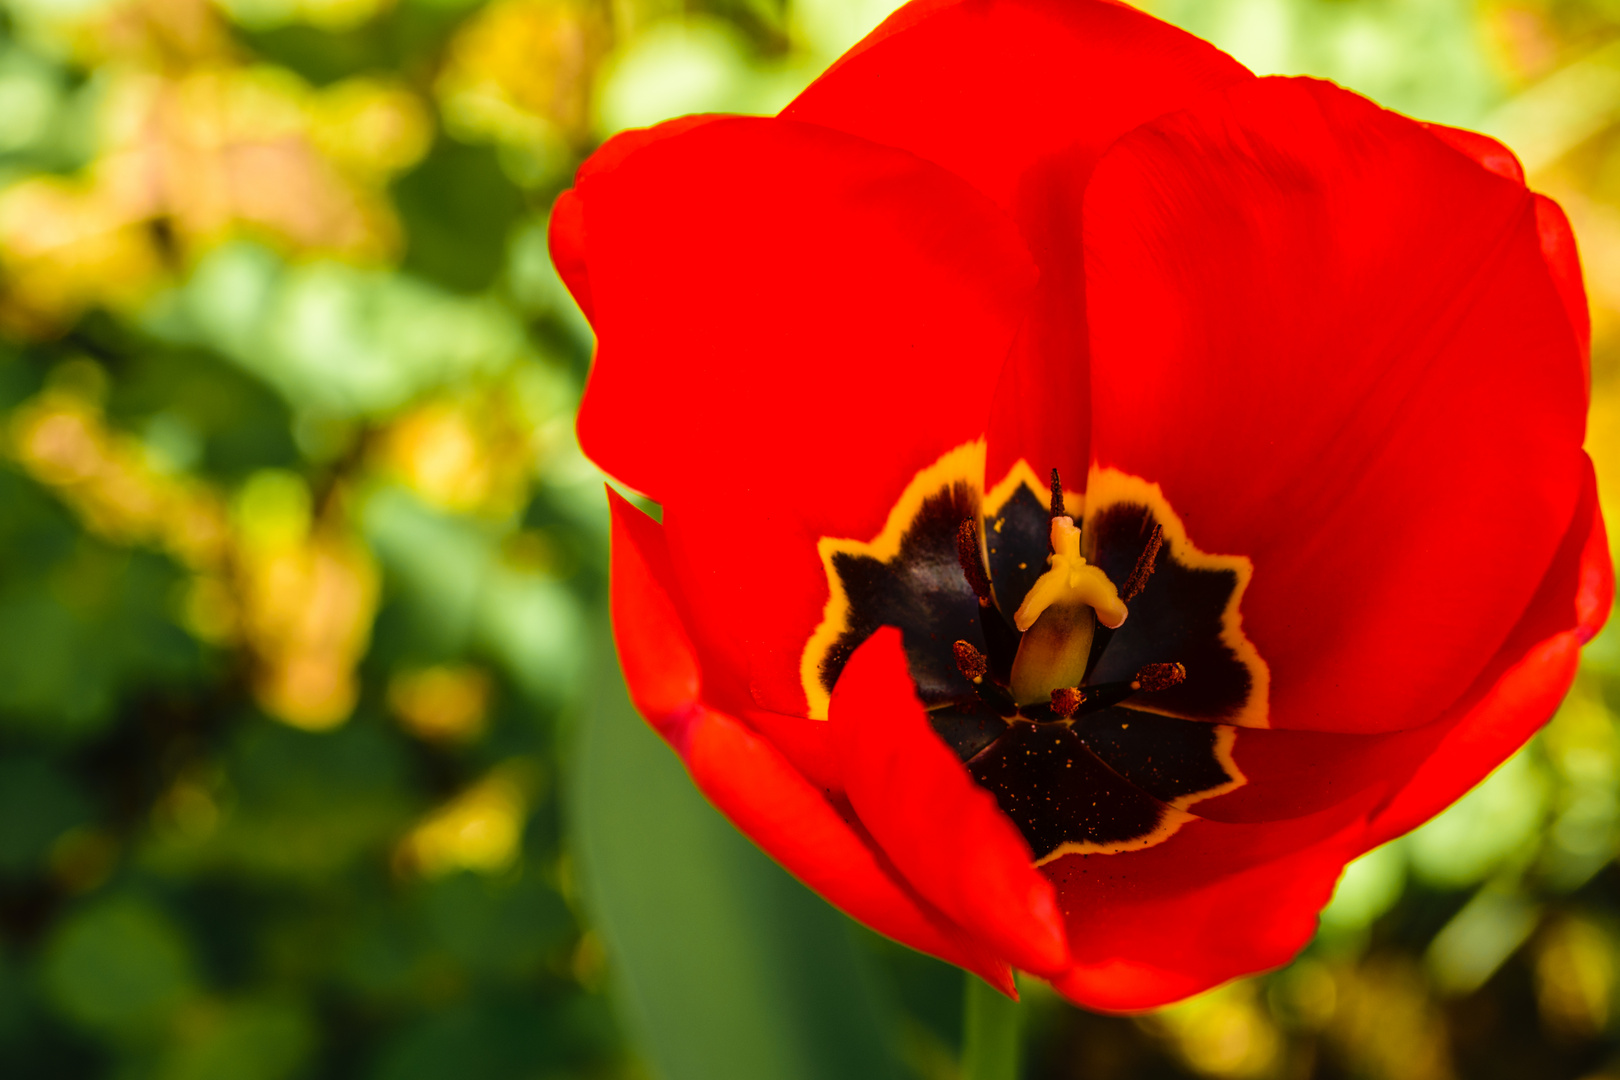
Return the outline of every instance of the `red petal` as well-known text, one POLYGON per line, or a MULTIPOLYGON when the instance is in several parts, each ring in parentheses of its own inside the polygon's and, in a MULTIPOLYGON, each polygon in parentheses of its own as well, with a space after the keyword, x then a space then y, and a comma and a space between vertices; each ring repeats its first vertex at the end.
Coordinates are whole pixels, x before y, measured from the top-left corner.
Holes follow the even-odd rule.
POLYGON ((1444 142, 1488 170, 1522 186, 1526 182, 1522 165, 1512 151, 1494 138, 1473 131, 1424 122, 1422 126, 1444 142))
POLYGON ((707 688, 739 710, 754 692, 771 709, 804 712, 798 657, 822 615, 828 584, 815 546, 821 537, 875 537, 910 477, 951 448, 983 436, 987 392, 1017 329, 1036 274, 1010 222, 962 181, 910 155, 811 125, 765 119, 727 119, 643 146, 612 169, 588 170, 577 191, 585 206, 591 296, 600 346, 578 422, 584 448, 606 470, 663 502, 673 565, 688 587, 689 631, 707 661, 723 661, 736 686, 707 688))
POLYGON ((1015 992, 1005 963, 933 911, 929 911, 887 873, 871 848, 769 743, 729 716, 705 708, 693 720, 680 747, 697 786, 734 824, 811 889, 854 918, 897 941, 977 973, 1006 994, 1015 992))
POLYGON ((1090 461, 1090 344, 1086 336, 1084 274, 1066 267, 1042 281, 1032 301, 1030 318, 1019 336, 996 385, 989 424, 985 474, 985 487, 992 487, 1005 479, 1020 460, 1030 463, 1039 476, 1056 467, 1069 490, 1080 489, 1090 461))
POLYGON ((852 916, 896 940, 975 971, 1005 991, 1013 986, 1005 965, 939 915, 918 902, 881 865, 878 856, 833 807, 780 753, 737 720, 702 703, 698 659, 679 620, 680 599, 673 586, 661 527, 612 492, 612 608, 616 643, 634 704, 684 760, 698 787, 731 821, 808 886, 852 916))
POLYGON ((1596 483, 1589 462, 1582 502, 1556 563, 1530 608, 1474 694, 1468 697, 1452 719, 1428 731, 1405 733, 1411 747, 1391 747, 1390 762, 1415 759, 1412 772, 1403 778, 1395 795, 1373 818, 1364 846, 1370 848, 1418 826, 1468 791, 1515 751, 1554 713, 1573 679, 1581 645, 1593 638, 1611 613, 1614 591, 1613 566, 1597 501, 1596 483))
POLYGON ((1551 569, 1515 631, 1471 691, 1434 723, 1409 731, 1367 736, 1305 731, 1243 729, 1238 732, 1233 755, 1248 784, 1193 808, 1199 816, 1225 821, 1266 821, 1305 815, 1382 789, 1391 794, 1363 845, 1370 848, 1417 825, 1456 799, 1516 750, 1550 716, 1570 683, 1579 644, 1592 637, 1607 617, 1613 596, 1613 572, 1597 504, 1595 478, 1589 473, 1582 501, 1551 569))
POLYGON ((751 728, 772 742, 813 785, 835 800, 844 798, 842 771, 831 737, 830 726, 827 722, 750 707, 737 713, 751 728))
POLYGON ((609 488, 607 492, 611 522, 611 587, 610 608, 614 632, 630 695, 638 711, 668 739, 671 725, 677 723, 699 705, 701 681, 696 655, 684 627, 669 584, 674 578, 660 525, 609 488))
POLYGON ((649 128, 629 129, 615 134, 600 146, 580 167, 576 174, 576 186, 592 176, 612 171, 623 164, 632 155, 647 147, 680 135, 714 121, 735 118, 724 114, 693 114, 676 118, 649 128))
MULTIPOLYGON (((575 191, 567 190, 559 195, 552 208, 548 229, 548 245, 558 273, 587 319, 593 318, 589 283, 587 239, 585 229, 583 202, 575 191)), ((619 133, 608 140, 580 167, 579 177, 613 168, 639 149, 696 127, 720 117, 699 114, 680 118, 651 129, 635 129, 619 133)))
MULTIPOLYGON (((1536 202, 1536 217, 1542 252, 1563 303, 1583 362, 1589 360, 1591 344, 1591 322, 1576 241, 1566 215, 1556 202, 1539 193, 1534 195, 1536 202)), ((1587 385, 1589 390, 1589 367, 1587 385)))
POLYGON ((813 126, 759 118, 719 119, 641 147, 611 168, 585 167, 576 191, 584 206, 599 353, 581 410, 580 434, 588 452, 610 472, 663 502, 714 486, 712 472, 725 469, 728 479, 770 481, 778 505, 882 499, 868 519, 876 532, 899 490, 861 482, 893 452, 913 458, 886 471, 906 478, 951 447, 983 433, 982 388, 1000 369, 1036 275, 1008 221, 962 182, 912 156, 813 126), (818 485, 813 493, 794 488, 801 481, 818 485))
POLYGON ((1047 865, 1065 912, 1076 967, 1052 983, 1061 993, 1085 1007, 1114 1011, 1142 1010, 1175 1001, 1230 979, 1286 963, 1308 942, 1345 862, 1356 852, 1363 825, 1337 814, 1338 828, 1323 840, 1321 823, 1312 818, 1267 827, 1192 821, 1165 843, 1140 851, 1116 855, 1069 856, 1047 865))
MULTIPOLYGON (((1536 193, 1537 217, 1543 254, 1550 272, 1564 302, 1583 360, 1590 360, 1590 317, 1583 285, 1576 242, 1566 216, 1555 201, 1536 193)), ((1432 124, 1423 124, 1428 130, 1484 167, 1521 185, 1526 181, 1522 166, 1510 149, 1494 139, 1479 133, 1432 124)))
POLYGON ((1582 486, 1583 366, 1541 259, 1534 206, 1526 191, 1454 153, 1417 125, 1328 84, 1268 78, 1210 98, 1125 137, 1099 166, 1087 196, 1086 243, 1092 340, 1093 452, 1096 462, 1159 483, 1201 549, 1251 557, 1255 570, 1243 603, 1244 629, 1270 667, 1272 726, 1362 732, 1418 727, 1438 716, 1473 683, 1525 610, 1571 521, 1582 486))
POLYGON ((548 225, 548 244, 554 264, 562 280, 582 312, 590 319, 592 313, 583 211, 583 205, 574 191, 568 190, 561 193, 553 204, 548 225))
POLYGON ((1253 78, 1242 66, 1207 43, 1131 7, 1094 0, 993 0, 947 4, 906 5, 784 109, 783 117, 817 123, 915 153, 963 177, 1020 220, 1032 249, 1038 253, 1068 239, 1048 236, 1049 201, 1078 193, 1099 153, 1123 133, 1145 121, 1181 107, 1208 90, 1253 78))
POLYGON ((1406 762, 1394 753, 1407 744, 1400 741, 1405 733, 1355 735, 1332 732, 1242 728, 1237 730, 1232 756, 1247 783, 1228 793, 1190 806, 1190 812, 1210 820, 1233 823, 1262 823, 1316 814, 1351 800, 1382 796, 1396 783, 1406 762))
POLYGON ((975 784, 954 754, 933 731, 913 688, 898 630, 883 627, 854 652, 833 692, 830 723, 843 766, 845 791, 861 821, 900 872, 931 903, 987 943, 1015 967, 1050 975, 1067 967, 1069 959, 1062 923, 1051 884, 1033 867, 1029 847, 989 793, 975 784))
POLYGON ((1043 474, 1054 465, 1078 480, 1089 462, 1084 270, 1081 264, 1080 207, 1087 179, 1103 151, 1126 130, 1187 104, 1209 90, 1252 78, 1246 70, 1214 47, 1133 8, 1097 0, 1003 0, 989 3, 908 4, 783 111, 784 116, 817 122, 913 152, 964 177, 1015 217, 1043 275, 1027 327, 995 393, 986 476, 994 483, 1021 457, 1043 474))

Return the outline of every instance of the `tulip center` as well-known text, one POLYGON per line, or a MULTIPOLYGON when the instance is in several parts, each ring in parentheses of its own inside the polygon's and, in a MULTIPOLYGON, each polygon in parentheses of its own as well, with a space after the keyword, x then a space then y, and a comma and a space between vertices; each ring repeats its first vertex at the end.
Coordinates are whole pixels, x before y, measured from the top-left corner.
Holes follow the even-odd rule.
POLYGON ((982 495, 971 455, 959 450, 918 475, 898 503, 884 534, 869 543, 826 538, 821 546, 831 594, 823 622, 804 650, 803 669, 812 715, 825 716, 825 704, 849 655, 881 625, 898 626, 918 693, 937 732, 1022 831, 1039 863, 1074 854, 1115 853, 1160 843, 1193 816, 1187 808, 1245 782, 1230 754, 1238 726, 1265 726, 1268 670, 1241 630, 1240 601, 1251 570, 1246 559, 1197 550, 1157 486, 1108 470, 1094 470, 1084 496, 1065 493, 1055 469, 1049 488, 1023 463, 982 495))

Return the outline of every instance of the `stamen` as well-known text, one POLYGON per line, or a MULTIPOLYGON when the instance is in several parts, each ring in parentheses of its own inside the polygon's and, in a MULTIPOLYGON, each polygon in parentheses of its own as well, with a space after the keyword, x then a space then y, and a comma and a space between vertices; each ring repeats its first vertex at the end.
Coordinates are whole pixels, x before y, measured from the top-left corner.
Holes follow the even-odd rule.
POLYGON ((1156 692, 1171 688, 1185 682, 1187 675, 1184 664, 1178 663, 1157 663, 1145 665, 1136 674, 1130 685, 1133 691, 1146 692, 1156 692))
POLYGON ((1186 669, 1181 663, 1156 663, 1143 666, 1129 682, 1121 681, 1086 685, 1084 695, 1076 711, 1075 716, 1089 715, 1123 702, 1136 693, 1161 691, 1177 685, 1186 680, 1186 669))
POLYGON ((980 559, 978 531, 975 519, 967 518, 960 523, 957 533, 957 551, 961 568, 981 607, 988 607, 991 602, 991 586, 980 559))
POLYGON ((1064 504, 1063 490, 1058 470, 1055 466, 1051 471, 1051 505, 1050 516, 1055 518, 1067 516, 1064 504))
POLYGON ((1128 603, 1141 592, 1152 573, 1163 541, 1163 527, 1156 523, 1139 558, 1121 590, 1121 599, 1128 603))
POLYGON ((988 672, 988 662, 986 656, 970 643, 965 640, 956 640, 952 646, 956 664, 960 672, 971 681, 978 682, 988 672))
POLYGON ((992 678, 985 678, 989 671, 988 657, 966 640, 953 641, 952 649, 958 670, 971 682, 979 702, 995 715, 1004 717, 1016 714, 1017 706, 1004 688, 992 678))
POLYGON ((1085 691, 1077 687, 1055 689, 1051 691, 1050 702, 1052 711, 1061 719, 1071 719, 1086 699, 1085 691))

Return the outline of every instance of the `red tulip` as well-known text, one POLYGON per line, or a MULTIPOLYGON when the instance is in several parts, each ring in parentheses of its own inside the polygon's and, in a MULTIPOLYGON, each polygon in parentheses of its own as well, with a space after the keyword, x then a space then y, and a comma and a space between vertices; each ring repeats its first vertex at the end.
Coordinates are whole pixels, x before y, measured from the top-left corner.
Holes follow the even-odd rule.
POLYGON ((1584 439, 1588 322, 1573 240, 1559 207, 1527 189, 1513 155, 1486 137, 1413 122, 1323 81, 1255 77, 1212 47, 1130 8, 1097 0, 919 0, 898 12, 775 118, 693 117, 615 137, 590 159, 552 212, 552 254, 600 341, 578 425, 584 449, 609 473, 662 504, 661 524, 614 498, 612 615, 632 697, 715 805, 799 878, 868 926, 1010 988, 1009 964, 1046 978, 1077 1003, 1118 1011, 1153 1006, 1288 960, 1307 940, 1345 862, 1437 814, 1514 751, 1554 710, 1611 603, 1612 573, 1584 439))

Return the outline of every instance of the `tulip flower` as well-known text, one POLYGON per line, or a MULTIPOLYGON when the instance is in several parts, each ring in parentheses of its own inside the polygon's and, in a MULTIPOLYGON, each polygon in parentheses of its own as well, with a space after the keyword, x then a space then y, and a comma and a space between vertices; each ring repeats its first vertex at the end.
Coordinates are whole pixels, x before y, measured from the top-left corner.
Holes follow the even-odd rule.
POLYGON ((1076 1003, 1115 1011, 1152 1007, 1288 960, 1307 942, 1346 862, 1437 814, 1516 750, 1555 709, 1612 601, 1612 571, 1584 440, 1589 330, 1574 242, 1559 207, 1528 189, 1512 153, 1483 136, 1415 122, 1323 81, 1255 77, 1214 48, 1126 6, 1099 0, 919 0, 900 10, 775 117, 691 117, 614 137, 587 162, 552 211, 553 259, 599 338, 578 427, 583 448, 607 473, 660 504, 658 521, 613 496, 612 617, 632 697, 712 802, 801 880, 868 926, 1010 989, 1012 967, 1043 977, 1076 1003))

